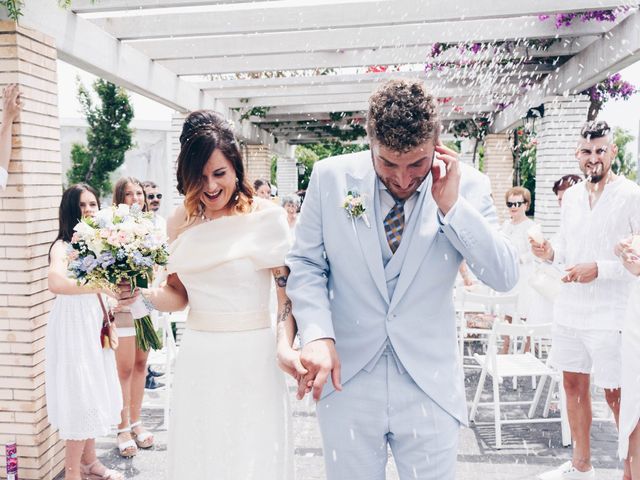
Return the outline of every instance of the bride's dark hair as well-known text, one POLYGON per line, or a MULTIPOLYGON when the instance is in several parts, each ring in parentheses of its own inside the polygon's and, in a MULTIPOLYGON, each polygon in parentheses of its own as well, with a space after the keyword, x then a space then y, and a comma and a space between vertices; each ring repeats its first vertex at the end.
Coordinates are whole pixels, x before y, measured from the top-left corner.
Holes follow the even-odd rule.
POLYGON ((202 211, 203 207, 201 200, 203 185, 202 172, 213 152, 217 149, 231 162, 237 179, 237 190, 230 200, 229 206, 239 213, 245 213, 250 211, 253 194, 253 189, 246 179, 241 153, 230 124, 219 114, 210 110, 199 110, 189 114, 184 123, 180 137, 181 148, 177 162, 177 191, 185 196, 184 203, 188 218, 188 223, 192 222, 202 211))

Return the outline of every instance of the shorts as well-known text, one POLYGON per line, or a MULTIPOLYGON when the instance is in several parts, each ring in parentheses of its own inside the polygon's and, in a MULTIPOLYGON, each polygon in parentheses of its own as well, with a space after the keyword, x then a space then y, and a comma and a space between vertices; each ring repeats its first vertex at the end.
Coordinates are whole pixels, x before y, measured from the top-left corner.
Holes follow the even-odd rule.
POLYGON ((602 330, 578 329, 561 325, 554 325, 552 337, 552 348, 550 356, 550 362, 552 366, 559 370, 567 372, 591 374, 596 385, 602 388, 615 389, 621 387, 621 341, 622 335, 620 330, 602 330))

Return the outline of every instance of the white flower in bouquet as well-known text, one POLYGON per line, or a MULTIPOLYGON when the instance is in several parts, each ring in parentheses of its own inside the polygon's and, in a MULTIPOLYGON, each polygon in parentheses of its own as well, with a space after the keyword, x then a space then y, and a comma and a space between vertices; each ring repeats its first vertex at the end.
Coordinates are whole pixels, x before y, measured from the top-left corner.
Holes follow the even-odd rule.
POLYGON ((119 204, 121 205, 118 205, 114 213, 115 216, 122 217, 129 215, 130 211, 130 209, 128 205, 124 204, 119 204))

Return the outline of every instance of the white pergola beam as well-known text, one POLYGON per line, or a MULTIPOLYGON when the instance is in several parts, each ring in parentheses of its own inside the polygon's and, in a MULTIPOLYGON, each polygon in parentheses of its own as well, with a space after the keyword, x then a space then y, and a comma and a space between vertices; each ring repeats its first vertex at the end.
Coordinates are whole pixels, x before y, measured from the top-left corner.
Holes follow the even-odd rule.
POLYGON ((635 12, 608 33, 581 52, 570 59, 555 73, 551 74, 539 85, 533 88, 512 106, 497 115, 491 129, 497 132, 506 130, 516 124, 529 108, 534 107, 542 103, 545 97, 551 95, 562 95, 577 94, 613 74, 637 61, 640 57, 640 12, 635 12))
POLYGON ((97 23, 119 39, 151 38, 219 34, 249 34, 259 32, 294 31, 306 30, 428 23, 436 24, 441 22, 529 16, 536 16, 542 13, 552 14, 597 9, 615 8, 620 5, 619 0, 540 0, 534 2, 515 2, 511 0, 482 0, 462 2, 443 2, 439 0, 398 0, 392 1, 381 0, 365 3, 352 3, 320 5, 282 6, 274 5, 238 10, 209 12, 153 14, 95 19, 97 23))
MULTIPOLYGON (((88 13, 109 12, 138 10, 162 8, 171 8, 201 6, 220 5, 238 4, 247 2, 247 0, 73 0, 71 6, 71 10, 76 13, 88 13)), ((272 0, 251 0, 252 3, 263 2, 272 0)))
MULTIPOLYGON (((355 94, 371 94, 380 83, 344 84, 336 84, 309 86, 284 86, 273 88, 221 89, 207 90, 211 96, 221 99, 234 99, 230 102, 226 101, 229 106, 234 107, 232 103, 244 100, 251 104, 257 105, 261 104, 270 105, 270 97, 306 97, 314 95, 355 94)), ((424 81, 425 86, 430 92, 439 97, 473 97, 489 95, 511 95, 515 93, 519 93, 520 85, 512 82, 475 85, 471 89, 463 86, 453 86, 439 85, 438 82, 424 81)))
MULTIPOLYGON (((310 105, 304 104, 279 106, 269 109, 268 113, 270 117, 277 117, 281 115, 298 114, 311 114, 312 117, 320 113, 343 112, 366 112, 368 108, 368 98, 360 101, 332 103, 328 103, 321 105, 310 105)), ((440 108, 441 115, 446 119, 449 113, 463 113, 469 116, 476 114, 491 112, 495 110, 495 103, 480 105, 476 104, 468 105, 458 105, 464 110, 460 112, 446 106, 440 108)))
MULTIPOLYGON (((193 58, 223 56, 264 55, 279 53, 334 51, 338 50, 428 45, 438 42, 455 43, 487 42, 533 38, 542 39, 575 37, 599 35, 609 30, 614 24, 601 22, 576 23, 572 28, 558 29, 553 21, 541 21, 536 17, 447 22, 438 24, 395 25, 324 30, 267 33, 155 39, 128 42, 153 59, 193 58)), ((548 53, 541 51, 536 56, 574 54, 587 44, 578 40, 571 42, 567 40, 568 46, 553 46, 548 53)))
MULTIPOLYGON (((295 76, 286 77, 256 78, 225 80, 217 80, 206 82, 197 82, 198 87, 204 90, 216 90, 258 88, 286 88, 294 86, 306 86, 310 87, 332 85, 359 84, 375 84, 382 83, 394 78, 423 79, 432 88, 440 86, 444 88, 460 86, 460 80, 471 79, 464 75, 456 75, 456 80, 438 79, 428 78, 423 69, 416 71, 393 71, 373 73, 295 76)), ((557 68, 550 65, 522 65, 518 72, 516 77, 513 72, 496 72, 496 77, 510 81, 517 81, 524 77, 529 78, 552 72, 557 68)))
MULTIPOLYGON (((325 68, 346 68, 365 67, 373 65, 424 64, 429 50, 425 45, 417 47, 407 47, 340 51, 332 52, 290 53, 250 56, 192 58, 161 60, 157 62, 180 75, 197 75, 238 73, 325 68)), ((475 58, 476 61, 488 61, 492 54, 486 53, 475 58)), ((447 53, 442 60, 455 56, 455 52, 447 53)), ((479 64, 474 69, 481 70, 483 65, 479 64)), ((460 71, 459 76, 466 75, 460 71)), ((504 55, 506 60, 511 56, 504 55)))
MULTIPOLYGON (((259 97, 248 99, 226 99, 225 104, 231 108, 250 109, 256 107, 274 107, 292 105, 317 105, 358 102, 366 102, 372 94, 369 92, 360 92, 356 93, 347 93, 328 95, 318 95, 312 94, 304 96, 259 97)), ((510 94, 494 95, 489 94, 485 95, 476 94, 467 91, 468 95, 454 98, 442 106, 442 108, 452 105, 459 105, 461 106, 476 103, 485 103, 492 100, 496 103, 504 103, 512 101, 515 97, 513 93, 510 94)))
POLYGON ((39 31, 55 39, 59 58, 98 76, 153 99, 164 105, 182 112, 205 107, 215 108, 215 100, 196 86, 178 77, 175 73, 153 61, 136 49, 120 42, 91 22, 61 8, 47 0, 30 0, 23 5, 23 15, 19 21, 22 25, 39 31))

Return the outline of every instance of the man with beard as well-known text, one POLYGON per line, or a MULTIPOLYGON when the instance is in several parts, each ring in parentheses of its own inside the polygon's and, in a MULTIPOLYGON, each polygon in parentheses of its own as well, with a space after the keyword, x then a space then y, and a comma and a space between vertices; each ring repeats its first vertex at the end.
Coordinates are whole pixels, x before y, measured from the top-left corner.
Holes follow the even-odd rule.
POLYGON ((459 426, 467 421, 463 377, 458 352, 452 290, 462 258, 481 281, 502 292, 514 287, 518 279, 517 253, 497 229, 497 218, 486 176, 458 161, 456 153, 439 142, 441 125, 435 97, 417 80, 393 80, 381 85, 368 101, 367 128, 371 150, 323 160, 315 164, 296 230, 295 244, 286 259, 290 272, 287 289, 303 345, 300 360, 308 371, 299 381, 298 397, 312 390, 323 439, 327 480, 383 480, 390 446, 401 479, 448 480, 454 479, 459 426))
MULTIPOLYGON (((158 212, 160 207, 162 196, 156 183, 152 181, 145 181, 143 184, 143 188, 146 196, 146 200, 149 207, 149 211, 153 214, 153 221, 155 226, 161 229, 162 232, 166 234, 167 230, 166 221, 158 212)), ((145 389, 156 389, 164 386, 164 384, 156 381, 155 377, 159 377, 163 375, 163 373, 157 371, 148 366, 148 371, 145 383, 145 389)), ((152 312, 152 318, 156 316, 157 312, 152 312)))
POLYGON ((590 431, 592 420, 590 389, 591 374, 595 384, 605 389, 606 400, 618 422, 620 396, 621 344, 621 330, 632 277, 615 257, 614 248, 617 243, 633 234, 640 234, 640 188, 628 179, 613 173, 611 166, 617 152, 609 126, 603 121, 591 121, 583 127, 576 151, 576 157, 586 180, 569 188, 564 195, 561 210, 560 230, 553 245, 546 241, 541 245, 531 241, 533 253, 540 259, 564 265, 566 274, 563 278, 562 290, 554 305, 554 325, 551 363, 562 372, 567 399, 567 408, 574 448, 572 459, 555 470, 541 474, 540 479, 595 479, 590 452, 590 431))

